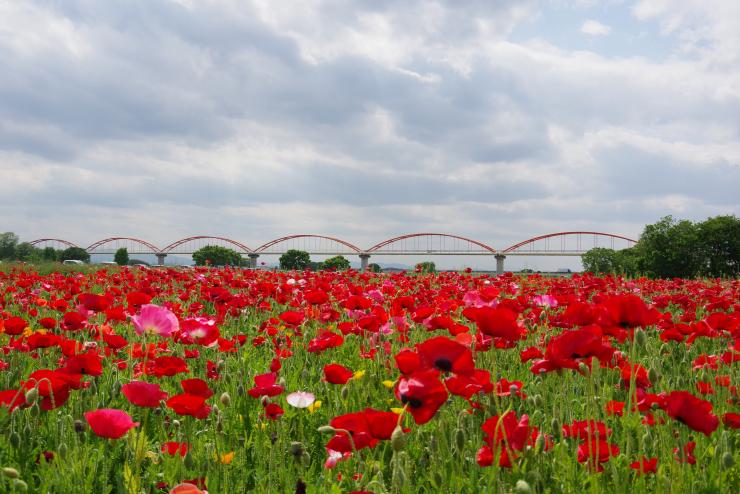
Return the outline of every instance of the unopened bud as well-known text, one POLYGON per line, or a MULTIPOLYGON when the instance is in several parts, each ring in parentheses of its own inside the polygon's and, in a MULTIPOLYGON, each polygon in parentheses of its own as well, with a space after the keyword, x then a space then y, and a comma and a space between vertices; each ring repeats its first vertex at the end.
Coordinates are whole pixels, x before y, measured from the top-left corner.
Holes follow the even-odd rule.
POLYGON ((344 400, 346 400, 348 396, 349 392, 349 389, 345 386, 344 386, 341 391, 341 398, 344 400))
POLYGON ((722 455, 721 460, 721 464, 724 469, 728 469, 732 468, 734 464, 734 460, 733 456, 730 452, 726 452, 722 455))
POLYGON ((650 368, 648 372, 648 377, 651 383, 657 383, 660 377, 657 370, 654 368, 650 368))
POLYGON ((647 337, 645 331, 640 328, 638 328, 635 332, 635 336, 634 334, 636 344, 642 347, 646 345, 647 341, 647 337))
POLYGON ((404 450, 407 442, 406 437, 401 427, 398 424, 393 431, 391 437, 391 443, 393 451, 397 451, 396 452, 404 450))
POLYGON ((438 441, 436 437, 437 436, 432 435, 429 440, 429 449, 431 453, 436 453, 438 449, 438 441))
POLYGON ((458 428, 455 432, 455 445, 458 451, 462 451, 464 448, 466 440, 466 436, 464 431, 462 428, 458 428))
POLYGON ((30 406, 34 404, 35 404, 39 394, 38 389, 35 387, 30 389, 26 392, 25 397, 26 404, 30 406))
POLYGON ((579 372, 580 372, 584 374, 588 373, 590 370, 588 366, 583 362, 580 362, 578 365, 579 372))
POLYGON ((185 456, 183 462, 184 466, 188 469, 193 469, 195 466, 195 462, 191 453, 189 451, 185 456))
POLYGON ((543 399, 541 395, 539 394, 535 394, 537 395, 534 395, 533 399, 535 407, 540 408, 543 406, 543 399))
POLYGON ((15 431, 12 431, 9 437, 9 441, 11 445, 15 448, 19 447, 21 443, 21 439, 19 434, 15 431))
POLYGON ((329 425, 325 425, 317 428, 318 433, 330 433, 332 434, 336 432, 335 428, 329 425))
POLYGON ((311 458, 310 454, 306 451, 304 451, 300 458, 301 466, 306 467, 310 466, 311 458))
POLYGON ((74 420, 73 425, 75 432, 81 433, 85 431, 85 423, 80 420, 74 420))
POLYGON ((231 403, 231 398, 228 392, 223 392, 221 396, 220 397, 220 402, 223 406, 228 407, 231 403))
POLYGON ((2 470, 3 474, 7 477, 11 479, 14 479, 19 478, 20 474, 19 473, 16 469, 9 467, 3 467, 2 470))
POLYGON ((559 435, 561 432, 561 427, 558 419, 557 418, 553 418, 551 422, 551 429, 554 433, 559 435))
POLYGON ((545 435, 543 434, 539 434, 535 442, 535 452, 540 453, 538 452, 542 452, 545 448, 546 442, 545 435))
POLYGON ((530 486, 525 480, 521 479, 516 482, 514 492, 517 494, 531 494, 532 491, 530 486))
POLYGON ((172 426, 175 428, 179 428, 181 424, 179 420, 176 419, 172 421, 172 426))
POLYGON ((20 479, 14 479, 12 483, 13 483, 14 490, 16 490, 20 492, 25 492, 28 490, 28 486, 26 482, 24 480, 20 479))
POLYGON ((62 458, 65 458, 67 454, 68 449, 66 443, 62 443, 58 446, 57 451, 58 455, 62 458))
POLYGON ((304 445, 300 442, 294 442, 291 442, 289 448, 290 454, 294 456, 294 457, 298 457, 302 456, 305 451, 304 445))

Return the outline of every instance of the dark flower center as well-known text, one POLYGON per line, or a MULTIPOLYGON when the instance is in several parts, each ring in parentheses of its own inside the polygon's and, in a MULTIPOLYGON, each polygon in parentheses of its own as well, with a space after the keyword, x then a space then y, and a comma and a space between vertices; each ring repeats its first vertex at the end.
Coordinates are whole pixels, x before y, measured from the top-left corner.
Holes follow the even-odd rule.
POLYGON ((402 395, 401 400, 403 404, 407 404, 412 408, 417 409, 415 408, 420 408, 423 406, 423 402, 420 400, 416 398, 411 398, 406 395, 402 395))
POLYGON ((445 358, 439 358, 434 362, 434 366, 438 369, 443 371, 448 372, 452 369, 452 362, 449 360, 445 358))

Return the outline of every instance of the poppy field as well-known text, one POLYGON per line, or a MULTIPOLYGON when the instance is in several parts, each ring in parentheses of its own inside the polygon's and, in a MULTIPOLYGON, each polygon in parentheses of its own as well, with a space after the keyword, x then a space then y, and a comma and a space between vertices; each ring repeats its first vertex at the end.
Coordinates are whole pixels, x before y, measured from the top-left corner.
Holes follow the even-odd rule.
POLYGON ((0 492, 83 493, 279 493, 638 492, 740 492, 740 399, 737 392, 740 356, 740 284, 737 280, 627 279, 577 274, 567 278, 459 273, 274 272, 265 270, 116 268, 40 274, 29 267, 0 271, 0 492))

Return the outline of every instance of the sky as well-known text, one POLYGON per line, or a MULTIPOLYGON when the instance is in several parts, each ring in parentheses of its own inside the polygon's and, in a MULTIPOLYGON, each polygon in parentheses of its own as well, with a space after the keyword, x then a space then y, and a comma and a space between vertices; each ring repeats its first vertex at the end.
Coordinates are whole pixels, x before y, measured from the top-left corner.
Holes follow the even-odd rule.
POLYGON ((486 0, 126 0, 0 0, 0 231, 14 231, 24 240, 53 236, 85 245, 110 236, 134 236, 161 246, 190 235, 221 235, 254 247, 280 236, 301 233, 332 235, 364 248, 400 234, 427 231, 463 235, 501 249, 532 236, 558 231, 597 230, 636 238, 645 226, 668 214, 693 220, 738 212, 740 184, 740 2, 729 0, 486 0))

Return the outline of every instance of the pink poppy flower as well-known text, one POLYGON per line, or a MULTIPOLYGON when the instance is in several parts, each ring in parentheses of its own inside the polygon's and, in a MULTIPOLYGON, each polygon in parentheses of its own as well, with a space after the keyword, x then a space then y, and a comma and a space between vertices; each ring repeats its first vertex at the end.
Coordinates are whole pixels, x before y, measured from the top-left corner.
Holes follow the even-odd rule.
POLYGON ((138 426, 140 422, 133 422, 130 416, 125 411, 114 409, 98 409, 98 410, 86 412, 84 415, 93 432, 98 436, 113 439, 117 439, 123 436, 131 429, 138 426))
POLYGON ((145 333, 153 333, 163 337, 167 337, 179 331, 179 323, 177 317, 168 309, 152 304, 147 304, 142 306, 139 315, 131 317, 137 334, 141 335, 145 333))

